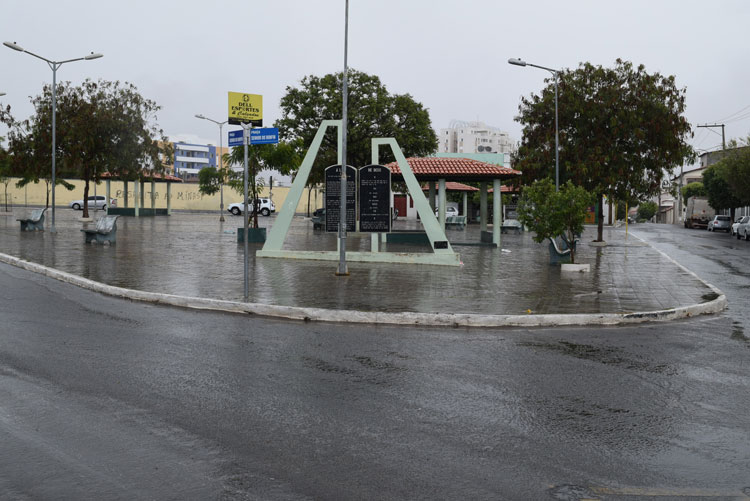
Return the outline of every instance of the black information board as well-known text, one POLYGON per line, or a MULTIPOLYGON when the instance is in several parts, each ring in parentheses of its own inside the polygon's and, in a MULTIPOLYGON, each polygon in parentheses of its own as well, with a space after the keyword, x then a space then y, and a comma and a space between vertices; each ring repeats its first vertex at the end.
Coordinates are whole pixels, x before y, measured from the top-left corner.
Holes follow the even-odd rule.
MULTIPOLYGON (((341 165, 334 165, 325 169, 325 198, 326 220, 326 232, 337 232, 339 228, 341 200, 341 165)), ((346 232, 352 232, 356 231, 355 220, 356 222, 356 169, 351 166, 347 166, 346 216, 346 232)))
POLYGON ((391 172, 387 167, 380 165, 370 165, 359 169, 359 192, 360 232, 390 232, 391 227, 390 206, 391 184, 391 172))

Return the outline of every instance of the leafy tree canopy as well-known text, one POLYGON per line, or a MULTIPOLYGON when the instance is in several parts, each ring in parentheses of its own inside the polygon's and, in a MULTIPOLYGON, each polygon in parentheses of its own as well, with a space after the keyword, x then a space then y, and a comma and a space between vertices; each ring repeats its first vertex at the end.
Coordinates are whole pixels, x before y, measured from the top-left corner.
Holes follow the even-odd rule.
POLYGON ((637 212, 639 219, 646 220, 650 220, 657 213, 658 207, 656 203, 652 201, 646 201, 639 204, 637 212))
MULTIPOLYGON (((524 187, 523 192, 518 204, 518 220, 531 229, 535 234, 533 238, 539 244, 547 238, 553 239, 563 234, 568 242, 574 242, 577 235, 582 234, 587 209, 593 201, 593 197, 585 188, 575 185, 569 180, 565 183, 560 185, 560 189, 556 193, 554 182, 547 178, 533 182, 530 186, 524 187)), ((571 249, 571 262, 575 262, 575 245, 571 249)))
MULTIPOLYGON (((691 128, 684 115, 686 90, 677 88, 674 77, 648 73, 643 65, 636 66, 618 59, 614 68, 605 68, 582 62, 577 69, 559 71, 559 151, 561 183, 569 180, 600 197, 605 194, 616 199, 644 198, 657 192, 665 173, 693 158, 694 154, 687 141, 692 135, 691 128)), ((523 137, 515 159, 514 168, 523 171, 523 183, 546 177, 555 178, 555 83, 551 77, 540 94, 522 98, 517 119, 523 126, 523 137)), ((603 230, 600 217, 599 241, 603 230)))
MULTIPOLYGON (((58 84, 56 91, 56 163, 57 177, 79 178, 85 180, 84 201, 87 197, 89 181, 98 181, 105 172, 127 179, 138 179, 143 171, 164 172, 166 165, 164 161, 172 157, 170 144, 162 131, 155 126, 156 113, 160 108, 152 101, 141 96, 134 85, 127 83, 85 80, 79 87, 67 82, 58 84)), ((23 121, 15 121, 8 109, 0 113, 0 120, 10 127, 9 150, 15 158, 15 165, 19 175, 27 182, 51 178, 51 163, 50 159, 52 92, 51 86, 44 86, 42 94, 31 99, 35 111, 34 115, 23 121)))
POLYGON ((686 202, 689 198, 694 197, 703 197, 707 196, 707 192, 702 182, 692 182, 682 187, 682 193, 683 201, 686 202))
MULTIPOLYGON (((377 76, 350 69, 347 74, 348 90, 348 117, 347 164, 359 167, 371 164, 371 138, 384 137, 395 137, 406 156, 424 156, 434 153, 437 148, 437 136, 432 128, 428 110, 407 94, 390 94, 377 76)), ((305 76, 298 87, 287 87, 285 96, 281 100, 282 118, 276 122, 281 136, 288 140, 300 140, 305 148, 309 146, 323 119, 342 119, 342 96, 343 74, 339 72, 321 77, 313 75, 305 76)), ((327 132, 313 167, 308 184, 322 182, 324 169, 337 163, 337 133, 332 129, 327 132)), ((381 163, 392 161, 389 150, 381 149, 381 163)))
MULTIPOLYGON (((736 203, 730 207, 750 206, 750 146, 741 147, 737 141, 733 140, 729 143, 726 156, 713 167, 717 168, 721 178, 727 184, 729 192, 732 198, 731 201, 736 203)), ((750 144, 750 138, 748 138, 746 143, 750 144)), ((704 174, 704 184, 705 182, 705 172, 704 174)))
POLYGON ((706 169, 702 174, 703 184, 708 197, 709 205, 716 209, 731 209, 732 218, 734 218, 734 209, 742 204, 742 200, 734 196, 731 187, 731 175, 729 169, 729 164, 719 162, 706 169))

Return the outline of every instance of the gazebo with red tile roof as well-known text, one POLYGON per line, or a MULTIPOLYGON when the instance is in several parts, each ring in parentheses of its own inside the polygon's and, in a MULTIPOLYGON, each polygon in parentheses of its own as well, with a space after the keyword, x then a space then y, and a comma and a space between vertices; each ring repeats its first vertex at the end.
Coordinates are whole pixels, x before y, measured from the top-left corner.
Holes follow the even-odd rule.
MULTIPOLYGON (((501 190, 502 181, 512 179, 521 175, 520 171, 490 163, 467 158, 425 157, 414 157, 405 159, 418 182, 428 181, 430 206, 439 208, 439 217, 441 226, 445 228, 446 191, 450 190, 447 183, 454 182, 458 184, 462 181, 480 182, 480 228, 482 232, 487 231, 487 223, 488 219, 487 202, 488 184, 492 183, 494 190, 501 190), (435 200, 435 185, 436 181, 438 185, 438 201, 435 200)), ((493 227, 492 238, 494 244, 499 245, 500 235, 501 204, 493 204, 493 218, 496 223, 493 227)), ((390 169, 394 180, 402 180, 403 176, 398 162, 393 162, 386 165, 390 169)), ((468 190, 464 190, 464 195, 463 205, 465 217, 467 212, 467 196, 468 190)))

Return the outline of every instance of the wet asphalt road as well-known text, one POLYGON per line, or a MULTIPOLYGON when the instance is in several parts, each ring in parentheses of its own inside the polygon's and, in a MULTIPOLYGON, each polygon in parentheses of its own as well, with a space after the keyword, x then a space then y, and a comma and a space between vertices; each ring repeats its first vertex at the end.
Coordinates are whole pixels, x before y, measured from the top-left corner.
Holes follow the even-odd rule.
POLYGON ((727 292, 730 308, 725 314, 672 323, 619 328, 596 328, 476 330, 376 327, 299 323, 159 307, 105 297, 0 264, 0 499, 686 499, 750 499, 750 341, 746 334, 750 281, 745 273, 750 244, 705 232, 637 225, 633 231, 727 292))

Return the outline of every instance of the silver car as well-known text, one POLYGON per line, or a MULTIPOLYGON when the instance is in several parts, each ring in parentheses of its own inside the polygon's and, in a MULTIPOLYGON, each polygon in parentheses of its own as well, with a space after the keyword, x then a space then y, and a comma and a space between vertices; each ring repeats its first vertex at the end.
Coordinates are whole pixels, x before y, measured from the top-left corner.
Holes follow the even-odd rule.
POLYGON ((709 231, 723 231, 730 232, 732 223, 730 216, 722 215, 716 215, 712 220, 708 222, 707 229, 709 231))
POLYGON ((732 224, 731 229, 731 235, 733 236, 737 235, 737 231, 740 224, 750 221, 750 216, 741 216, 732 224))
POLYGON ((743 238, 747 241, 750 240, 750 217, 744 222, 739 224, 737 228, 736 235, 737 239, 743 238))
MULTIPOLYGON (((107 205, 106 198, 103 196, 88 196, 88 209, 105 209, 107 205)), ((69 203, 69 207, 75 210, 82 210, 84 205, 84 200, 77 200, 69 203)), ((111 199, 109 205, 113 207, 116 203, 115 199, 111 199)))

